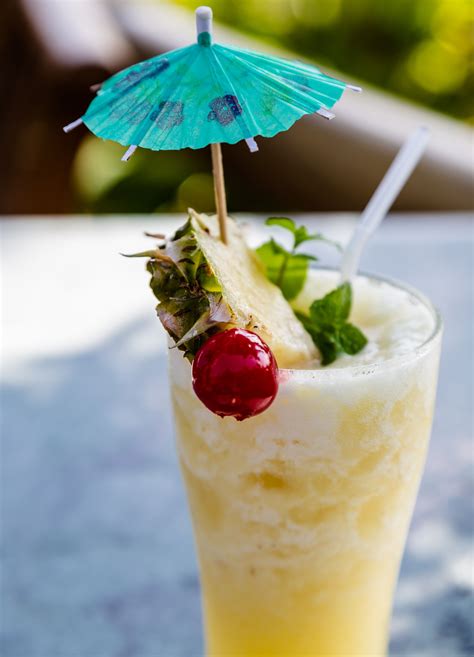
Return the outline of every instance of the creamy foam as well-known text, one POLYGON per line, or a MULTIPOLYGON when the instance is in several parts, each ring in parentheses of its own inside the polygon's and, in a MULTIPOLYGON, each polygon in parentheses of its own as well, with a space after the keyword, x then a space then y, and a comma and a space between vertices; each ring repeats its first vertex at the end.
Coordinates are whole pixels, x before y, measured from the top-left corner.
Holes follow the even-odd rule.
MULTIPOLYGON (((380 363, 412 351, 423 344, 434 331, 436 319, 432 309, 414 293, 380 279, 358 276, 353 282, 353 304, 350 320, 362 330, 368 339, 368 343, 364 349, 355 356, 341 354, 336 361, 323 369, 333 369, 380 363)), ((338 286, 339 272, 313 269, 309 273, 305 286, 294 305, 299 311, 306 312, 314 300, 320 298, 338 286)), ((322 367, 319 360, 299 364, 301 369, 318 369, 322 367)))

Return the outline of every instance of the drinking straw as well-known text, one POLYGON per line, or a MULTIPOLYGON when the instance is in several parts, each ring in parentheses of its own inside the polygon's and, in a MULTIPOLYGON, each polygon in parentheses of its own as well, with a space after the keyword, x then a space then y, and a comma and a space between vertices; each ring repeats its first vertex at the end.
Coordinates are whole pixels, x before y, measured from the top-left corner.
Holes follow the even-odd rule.
POLYGON ((362 252, 368 240, 380 224, 412 173, 424 152, 428 142, 430 134, 428 128, 422 126, 413 132, 400 149, 388 170, 362 213, 349 243, 344 252, 341 263, 341 282, 350 281, 357 272, 362 252))

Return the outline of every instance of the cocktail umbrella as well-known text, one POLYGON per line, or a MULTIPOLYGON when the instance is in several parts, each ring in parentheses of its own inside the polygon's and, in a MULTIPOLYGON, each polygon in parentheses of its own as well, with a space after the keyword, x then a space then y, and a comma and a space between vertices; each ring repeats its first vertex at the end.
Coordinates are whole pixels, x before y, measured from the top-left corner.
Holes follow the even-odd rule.
POLYGON ((226 241, 226 198, 220 143, 233 144, 244 139, 251 152, 258 151, 255 136, 270 137, 290 128, 303 115, 316 113, 327 119, 335 118, 330 110, 341 97, 346 88, 361 90, 324 74, 315 67, 299 62, 214 43, 212 39, 212 11, 208 6, 196 9, 197 43, 141 62, 119 72, 95 88, 97 95, 83 116, 64 128, 66 133, 83 123, 98 137, 115 141, 129 147, 122 159, 127 161, 138 146, 158 151, 191 148, 196 149, 211 145, 216 205, 222 240, 226 241))

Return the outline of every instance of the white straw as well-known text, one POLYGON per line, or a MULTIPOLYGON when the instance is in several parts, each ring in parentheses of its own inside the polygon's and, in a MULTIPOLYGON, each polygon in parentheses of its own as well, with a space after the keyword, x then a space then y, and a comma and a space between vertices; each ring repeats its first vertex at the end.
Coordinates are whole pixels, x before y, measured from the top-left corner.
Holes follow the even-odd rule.
POLYGON ((352 237, 343 255, 341 265, 341 282, 350 281, 357 272, 362 251, 367 241, 380 224, 407 181, 424 152, 430 136, 429 131, 426 127, 419 127, 407 140, 399 151, 378 187, 362 213, 352 237))

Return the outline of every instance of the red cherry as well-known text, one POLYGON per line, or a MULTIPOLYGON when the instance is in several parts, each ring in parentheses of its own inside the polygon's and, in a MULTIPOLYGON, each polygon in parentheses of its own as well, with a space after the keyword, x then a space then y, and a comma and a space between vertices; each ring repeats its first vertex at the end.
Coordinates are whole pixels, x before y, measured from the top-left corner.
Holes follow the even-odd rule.
POLYGON ((258 414, 267 409, 273 401, 278 391, 278 367, 272 352, 267 344, 256 334, 247 330, 236 328, 217 333, 205 342, 197 353, 193 363, 193 387, 197 396, 209 410, 222 417, 232 416, 239 420, 243 420, 258 414))

